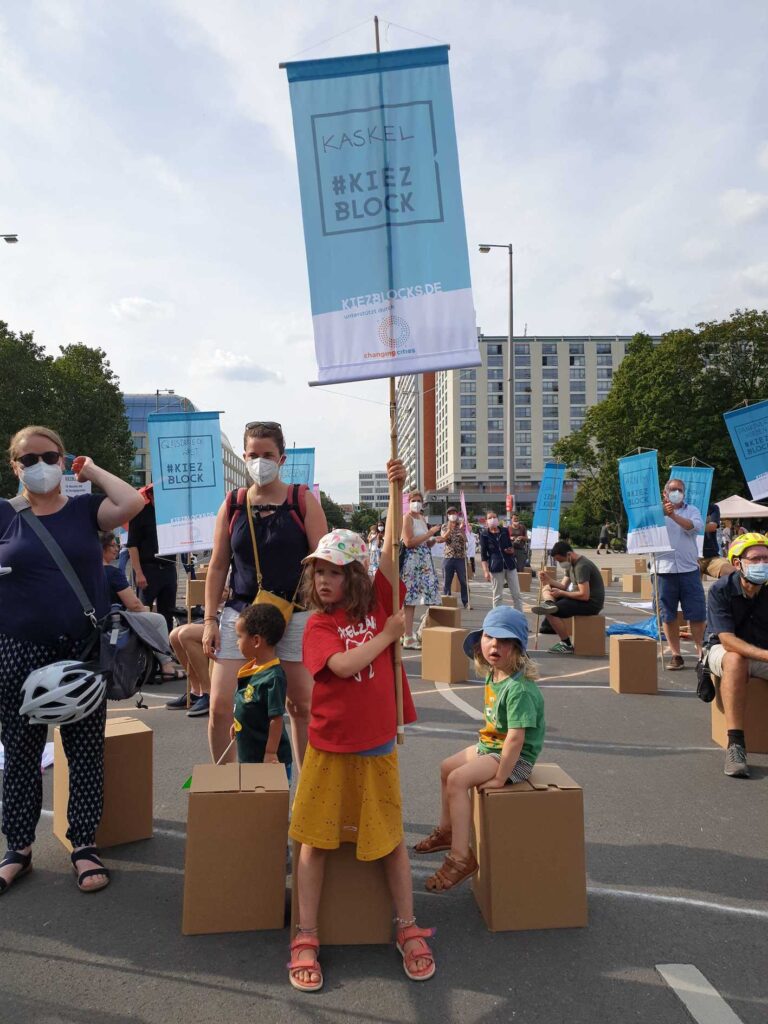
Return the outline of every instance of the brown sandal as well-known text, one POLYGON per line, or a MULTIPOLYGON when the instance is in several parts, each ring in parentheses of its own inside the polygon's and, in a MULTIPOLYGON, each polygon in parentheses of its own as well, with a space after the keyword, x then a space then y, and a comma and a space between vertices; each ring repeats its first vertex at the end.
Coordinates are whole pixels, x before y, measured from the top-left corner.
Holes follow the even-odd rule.
POLYGON ((478 871, 479 865, 473 852, 471 850, 467 859, 461 859, 448 854, 445 859, 443 864, 434 875, 430 876, 426 881, 425 886, 428 891, 437 892, 446 891, 453 888, 472 876, 478 871))
POLYGON ((426 854, 451 849, 452 834, 450 829, 446 830, 441 829, 440 826, 436 826, 428 836, 415 844, 413 848, 414 852, 421 854, 426 854))

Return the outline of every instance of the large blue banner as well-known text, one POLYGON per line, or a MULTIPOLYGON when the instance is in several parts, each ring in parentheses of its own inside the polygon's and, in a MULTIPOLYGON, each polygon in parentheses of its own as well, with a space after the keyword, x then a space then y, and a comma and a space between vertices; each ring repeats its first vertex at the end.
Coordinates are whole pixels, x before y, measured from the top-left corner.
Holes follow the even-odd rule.
MULTIPOLYGON (((705 524, 710 500, 714 469, 707 466, 683 466, 675 465, 670 468, 670 479, 680 479, 685 486, 685 502, 697 508, 701 514, 702 522, 705 524)), ((703 553, 704 527, 697 535, 697 543, 700 557, 703 553)))
POLYGON ((725 413, 724 418, 743 472, 747 481, 753 500, 757 501, 768 496, 768 399, 759 403, 725 413))
POLYGON ((311 488, 314 484, 315 448, 294 448, 285 450, 286 460, 280 469, 280 479, 287 484, 302 484, 311 488))
POLYGON ((628 520, 627 548, 629 552, 645 553, 671 550, 662 503, 658 472, 657 452, 655 450, 619 459, 619 478, 623 501, 628 520))
POLYGON ((218 413, 194 412, 190 413, 155 413, 148 416, 149 443, 159 550, 160 555, 212 549, 216 516, 224 496, 222 447, 218 413))
POLYGON ((319 379, 324 384, 480 365, 471 286, 446 45, 330 59, 294 62, 286 65, 291 97, 319 379))
POLYGON ((531 533, 531 549, 548 551, 559 539, 559 523, 563 485, 566 466, 560 463, 550 463, 545 465, 535 507, 531 533))

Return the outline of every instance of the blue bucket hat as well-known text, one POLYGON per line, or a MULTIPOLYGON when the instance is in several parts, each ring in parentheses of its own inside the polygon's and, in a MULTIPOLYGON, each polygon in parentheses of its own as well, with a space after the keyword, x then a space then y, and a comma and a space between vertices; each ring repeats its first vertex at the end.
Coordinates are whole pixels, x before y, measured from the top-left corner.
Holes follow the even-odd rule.
POLYGON ((470 632, 464 640, 463 648, 466 655, 472 659, 474 652, 474 648, 484 633, 495 638, 516 640, 520 645, 524 654, 527 650, 528 634, 528 625, 524 614, 509 606, 500 606, 491 610, 485 618, 481 629, 470 632))

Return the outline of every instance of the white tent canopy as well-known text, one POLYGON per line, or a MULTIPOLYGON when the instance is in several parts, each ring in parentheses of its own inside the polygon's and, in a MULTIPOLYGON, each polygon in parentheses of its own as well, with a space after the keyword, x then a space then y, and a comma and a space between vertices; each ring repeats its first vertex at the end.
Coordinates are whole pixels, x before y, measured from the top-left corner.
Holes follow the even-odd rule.
POLYGON ((743 498, 733 494, 732 496, 716 502, 720 512, 721 518, 733 519, 758 518, 768 518, 768 506, 762 505, 743 498))

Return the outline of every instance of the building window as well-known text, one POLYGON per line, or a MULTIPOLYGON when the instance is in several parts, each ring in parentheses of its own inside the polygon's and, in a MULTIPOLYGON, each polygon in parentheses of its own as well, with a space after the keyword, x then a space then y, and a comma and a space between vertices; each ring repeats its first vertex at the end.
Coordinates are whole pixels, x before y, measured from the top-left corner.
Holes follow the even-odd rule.
POLYGON ((543 443, 547 444, 551 444, 556 443, 559 439, 559 431, 545 431, 542 435, 542 439, 543 443))
POLYGON ((584 355, 584 344, 580 343, 571 342, 569 345, 569 355, 584 355))
POLYGON ((613 372, 612 368, 601 367, 597 367, 597 380, 608 380, 612 378, 613 372))
POLYGON ((487 344, 487 350, 489 355, 497 356, 501 356, 503 351, 501 344, 497 343, 487 344))
MULTIPOLYGON (((501 407, 504 403, 504 398, 503 394, 489 394, 487 400, 488 406, 497 406, 501 407)), ((496 411, 502 411, 500 410, 493 410, 496 411)))
MULTIPOLYGON (((476 403, 476 398, 474 395, 464 394, 460 394, 460 406, 467 407, 474 407, 476 403)), ((463 410, 461 415, 467 415, 463 410)))
POLYGON ((610 355, 597 355, 597 366, 612 366, 613 361, 613 357, 610 355))
POLYGON ((489 430, 488 437, 488 444, 503 444, 504 438, 503 432, 499 431, 495 431, 491 432, 489 430))
POLYGON ((530 367, 523 368, 517 367, 515 369, 515 379, 530 380, 531 376, 531 371, 530 367))
POLYGON ((469 380, 460 380, 460 394, 476 394, 476 382, 469 380))
POLYGON ((531 430, 531 419, 515 419, 515 431, 526 430, 531 430))
POLYGON ((488 458, 488 464, 489 470, 504 470, 503 458, 488 458))
POLYGON ((516 395, 515 399, 516 405, 524 406, 527 405, 531 405, 531 396, 529 392, 528 394, 516 395))
POLYGON ((610 354, 612 350, 611 342, 606 343, 598 342, 596 345, 596 351, 598 355, 603 354, 610 354))
POLYGON ((570 421, 570 429, 572 432, 578 430, 582 427, 583 423, 583 419, 579 418, 572 418, 570 421))
MULTIPOLYGON (((516 355, 530 355, 530 344, 526 342, 514 342, 514 350, 516 355)), ((517 358, 515 360, 517 363, 517 358)))
POLYGON ((557 380, 559 373, 558 367, 553 367, 551 368, 546 368, 542 369, 542 379, 557 380))
POLYGON ((542 426, 544 430, 559 431, 559 419, 543 419, 542 426))
POLYGON ((497 381, 488 381, 488 393, 503 393, 504 387, 504 381, 495 382, 497 381))
POLYGON ((503 367, 504 362, 503 355, 499 354, 500 355, 489 355, 487 361, 487 365, 490 367, 503 367))
POLYGON ((515 456, 531 456, 531 445, 521 445, 515 444, 515 456))
POLYGON ((460 433, 460 444, 476 444, 476 433, 460 433))
POLYGON ((460 461, 460 465, 462 470, 474 470, 476 467, 476 461, 473 459, 466 459, 462 458, 460 461))
MULTIPOLYGON (((476 407, 474 406, 467 408, 462 408, 461 411, 462 426, 464 426, 464 419, 476 419, 477 413, 476 407)), ((463 402, 460 404, 465 405, 468 403, 463 402)))
POLYGON ((557 343, 544 343, 541 347, 541 351, 543 355, 557 355, 557 343))
POLYGON ((558 406, 558 394, 555 393, 549 394, 546 393, 542 395, 542 406, 558 406))
POLYGON ((585 380, 586 372, 585 368, 575 367, 571 367, 569 375, 571 381, 578 380, 585 380))
POLYGON ((488 450, 488 455, 494 457, 503 457, 504 453, 503 445, 489 445, 488 450))
POLYGON ((517 470, 531 470, 531 458, 515 458, 515 466, 517 470))
POLYGON ((519 367, 530 367, 531 363, 530 355, 523 355, 515 354, 514 365, 516 370, 519 367))
POLYGON ((460 451, 460 455, 464 457, 476 457, 477 452, 476 450, 476 446, 472 444, 468 445, 462 445, 460 451))
POLYGON ((503 380, 503 369, 494 369, 488 368, 487 374, 488 380, 503 380))
POLYGON ((489 431, 493 430, 500 431, 504 431, 504 424, 502 419, 496 418, 489 418, 487 422, 487 426, 489 431))
POLYGON ((531 431, 516 431, 515 438, 516 442, 523 443, 531 443, 531 431))
POLYGON ((557 381, 547 380, 542 382, 542 392, 559 392, 559 385, 557 381))
POLYGON ((542 367, 548 366, 553 367, 558 367, 558 360, 557 355, 551 355, 549 356, 542 356, 542 367))

